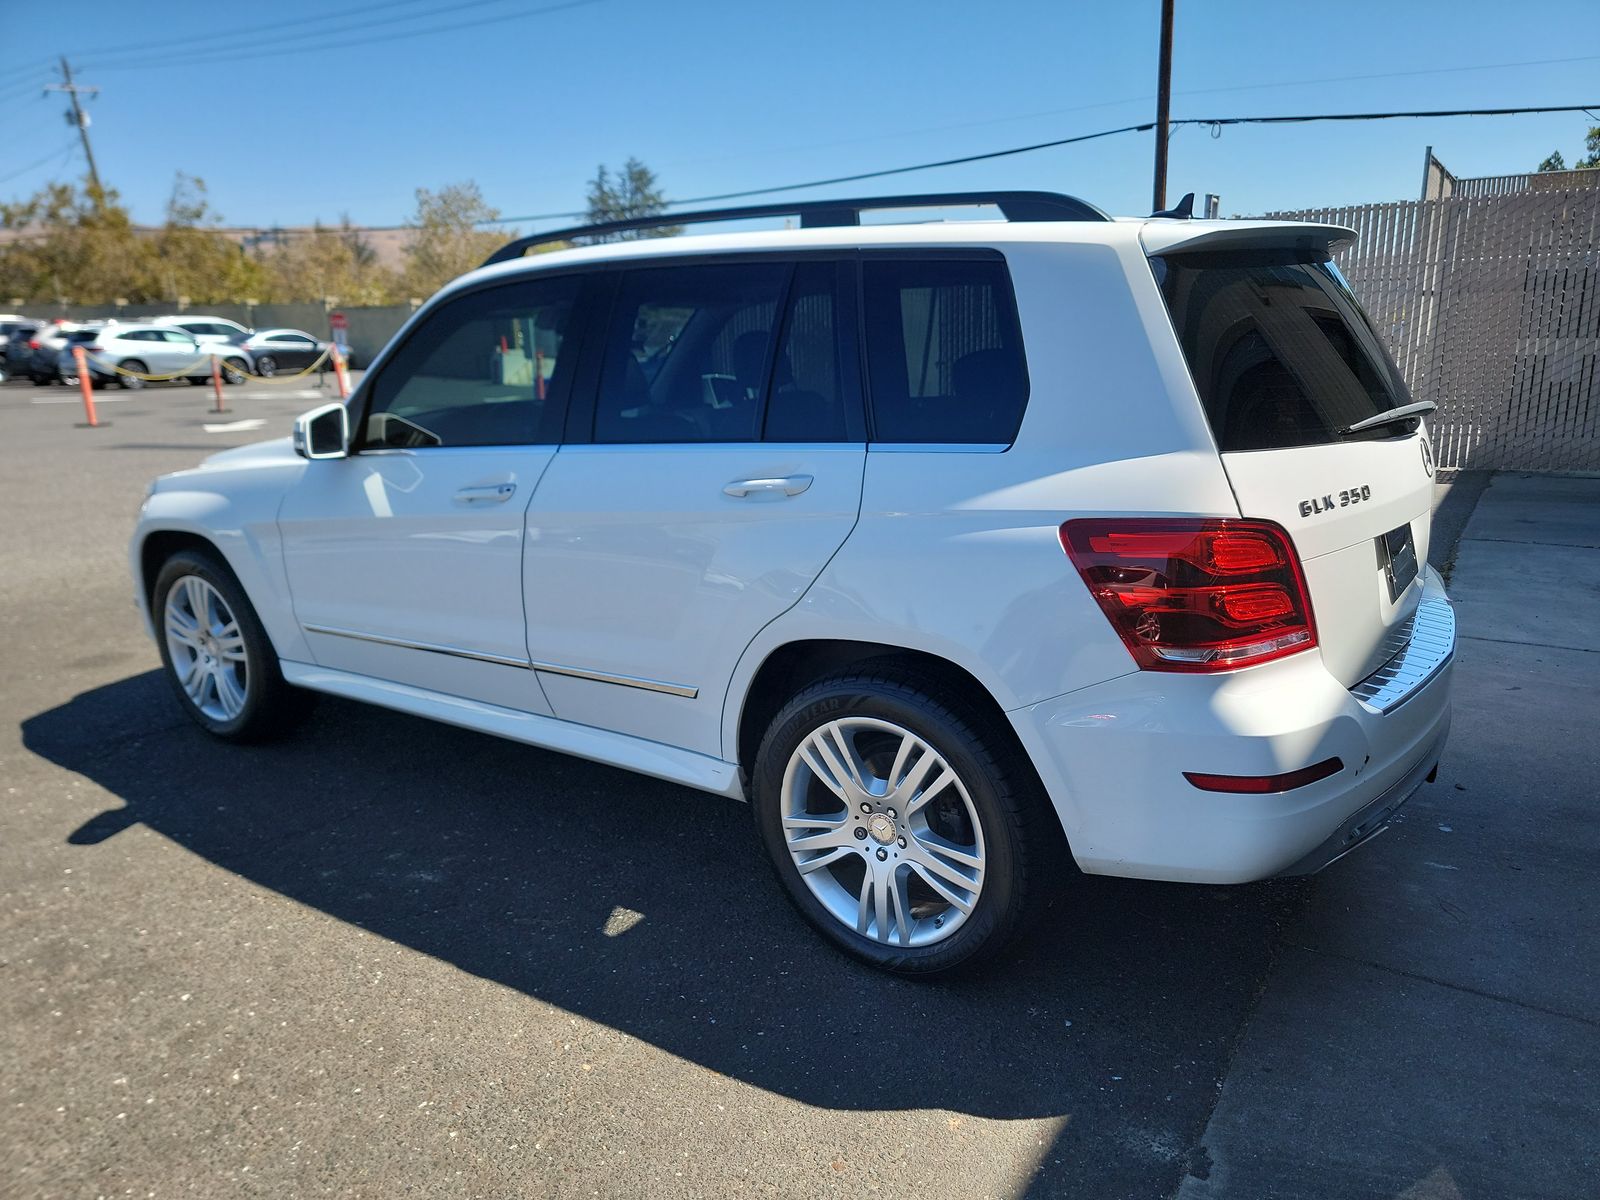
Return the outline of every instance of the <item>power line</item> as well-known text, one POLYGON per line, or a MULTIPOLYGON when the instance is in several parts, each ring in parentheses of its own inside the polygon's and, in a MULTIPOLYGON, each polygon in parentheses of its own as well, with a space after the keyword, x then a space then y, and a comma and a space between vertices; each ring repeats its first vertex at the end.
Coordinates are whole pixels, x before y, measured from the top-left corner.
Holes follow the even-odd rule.
POLYGON ((75 145, 75 140, 70 140, 42 158, 20 169, 0 178, 0 184, 9 182, 71 152, 75 145))
MULTIPOLYGON (((671 201, 669 207, 743 198, 877 178, 1022 154, 1126 133, 1148 131, 1155 127, 1154 120, 1071 137, 936 161, 824 179, 671 201)), ((1405 118, 1437 118, 1471 116, 1488 116, 1586 111, 1598 105, 1582 105, 1332 114, 1317 114, 1285 116, 1173 119, 1173 128, 1188 125, 1209 126, 1377 120, 1405 118)), ((516 217, 506 221, 524 221, 536 219, 532 217, 516 217)))
POLYGON ((47 74, 35 77, 33 81, 23 87, 7 93, 0 97, 0 105, 9 104, 14 101, 22 99, 30 94, 39 92, 43 86, 50 81, 51 76, 47 74))
MULTIPOLYGON (((152 49, 179 51, 190 45, 214 45, 223 40, 251 36, 260 33, 283 33, 290 21, 281 18, 275 22, 238 28, 224 28, 211 34, 173 39, 159 39, 146 42, 103 46, 79 51, 80 59, 94 60, 97 55, 119 56, 128 52, 152 49)), ((415 6, 429 0, 383 0, 383 2, 345 9, 337 14, 337 21, 363 14, 382 11, 392 13, 394 9, 415 6)), ((318 17, 317 23, 307 22, 290 36, 324 36, 329 30, 318 17)), ((408 16, 395 16, 392 20, 403 21, 422 18, 454 10, 447 7, 408 16)), ((503 0, 476 0, 476 4, 505 2, 503 0)))
MULTIPOLYGON (((1012 156, 1135 132, 1144 132, 1155 128, 1154 120, 1105 130, 1021 146, 917 164, 796 183, 671 200, 666 205, 669 209, 867 180, 1012 156)), ((1218 127, 1232 125, 1293 123, 1508 115, 1587 111, 1600 105, 1582 105, 1330 114, 1173 119, 1170 123, 1173 128, 1189 125, 1218 127)), ((582 210, 515 216, 477 222, 481 225, 497 225, 572 218, 586 215, 582 210)), ((371 231, 392 231, 411 227, 409 225, 361 226, 371 231)))
MULTIPOLYGON (((599 4, 605 0, 566 0, 564 2, 463 22, 455 22, 405 31, 362 37, 359 41, 360 48, 391 41, 456 31, 599 4)), ((292 54, 303 54, 320 42, 325 42, 331 33, 348 32, 351 27, 341 29, 319 28, 292 45, 274 49, 210 56, 203 60, 203 65, 231 63, 292 54)), ((97 70, 158 70, 180 68, 193 70, 197 63, 191 59, 164 60, 122 63, 110 62, 95 65, 97 70)), ((323 45, 321 49, 335 49, 330 45, 323 45)))

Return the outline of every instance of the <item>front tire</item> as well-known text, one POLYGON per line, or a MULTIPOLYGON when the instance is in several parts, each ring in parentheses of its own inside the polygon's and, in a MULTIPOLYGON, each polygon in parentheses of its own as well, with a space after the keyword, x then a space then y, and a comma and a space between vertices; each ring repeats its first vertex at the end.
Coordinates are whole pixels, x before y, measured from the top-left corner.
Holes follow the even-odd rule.
POLYGON ((243 384, 246 380, 247 365, 240 359, 235 358, 225 360, 221 366, 221 374, 224 382, 229 385, 236 385, 243 384))
POLYGON ((228 741, 256 741, 275 735, 291 726, 303 707, 303 696, 283 680, 275 652, 253 608, 231 571, 216 556, 198 551, 182 551, 166 561, 158 573, 152 593, 152 614, 158 629, 157 639, 166 676, 183 708, 206 732, 228 741))
POLYGON ((974 964, 1002 949, 1014 936, 1030 903, 1030 866, 1043 848, 1030 776, 989 721, 934 681, 890 666, 817 682, 800 693, 774 719, 758 753, 751 794, 760 835, 787 894, 813 926, 845 951, 879 968, 909 975, 928 975, 974 964))
POLYGON ((141 376, 148 373, 148 367, 140 360, 127 360, 119 364, 121 371, 134 372, 138 373, 133 375, 117 373, 117 381, 120 387, 126 390, 142 390, 147 382, 141 376))

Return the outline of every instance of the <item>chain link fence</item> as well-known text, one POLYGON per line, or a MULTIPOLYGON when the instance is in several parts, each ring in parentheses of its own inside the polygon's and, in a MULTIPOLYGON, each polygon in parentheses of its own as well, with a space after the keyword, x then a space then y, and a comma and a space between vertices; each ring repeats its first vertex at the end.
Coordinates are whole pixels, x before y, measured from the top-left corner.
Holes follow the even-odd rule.
POLYGON ((1334 255, 1392 352, 1415 398, 1439 404, 1430 426, 1440 467, 1545 471, 1600 471, 1600 186, 1274 213, 1273 218, 1326 222, 1355 228, 1360 238, 1334 255))

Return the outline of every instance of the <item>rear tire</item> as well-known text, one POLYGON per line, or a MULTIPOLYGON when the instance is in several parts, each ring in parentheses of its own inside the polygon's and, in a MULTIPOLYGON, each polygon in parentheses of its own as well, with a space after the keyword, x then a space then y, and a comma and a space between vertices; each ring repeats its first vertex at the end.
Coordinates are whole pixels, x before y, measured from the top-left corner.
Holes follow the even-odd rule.
POLYGON ((797 694, 773 720, 758 752, 752 783, 752 806, 759 833, 786 893, 812 924, 839 947, 878 968, 908 975, 929 975, 974 965, 1002 950, 1016 933, 1031 903, 1031 879, 1049 843, 1044 808, 1031 772, 988 719, 936 681, 887 663, 816 683, 797 694))
POLYGON ((276 359, 269 355, 258 357, 256 363, 256 374, 269 379, 277 374, 277 368, 276 359))
POLYGON ((281 734, 293 726, 306 711, 308 696, 283 680, 277 656, 247 596, 229 568, 218 557, 204 551, 180 551, 165 562, 157 574, 150 601, 164 672, 181 706, 205 731, 223 740, 242 742, 263 740, 281 734))
POLYGON ((116 377, 119 386, 126 390, 139 390, 145 387, 146 380, 138 377, 149 373, 148 368, 141 360, 126 360, 119 365, 122 371, 136 372, 136 375, 127 375, 119 372, 116 377))

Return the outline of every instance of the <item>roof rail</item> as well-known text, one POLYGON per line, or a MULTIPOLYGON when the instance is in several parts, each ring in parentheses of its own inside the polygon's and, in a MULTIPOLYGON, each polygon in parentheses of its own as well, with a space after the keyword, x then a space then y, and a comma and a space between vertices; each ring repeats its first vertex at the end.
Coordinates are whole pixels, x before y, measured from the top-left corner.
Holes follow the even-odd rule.
POLYGON ((496 251, 483 265, 517 259, 536 246, 582 238, 592 238, 636 230, 777 216, 799 216, 802 228, 858 226, 862 212, 895 209, 990 205, 998 207, 1009 222, 1073 221, 1106 221, 1112 218, 1090 203, 1068 195, 1038 191, 998 191, 898 195, 853 199, 800 201, 678 213, 667 213, 592 224, 534 234, 514 240, 496 251))

